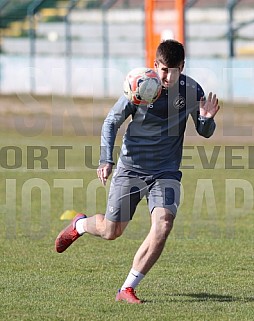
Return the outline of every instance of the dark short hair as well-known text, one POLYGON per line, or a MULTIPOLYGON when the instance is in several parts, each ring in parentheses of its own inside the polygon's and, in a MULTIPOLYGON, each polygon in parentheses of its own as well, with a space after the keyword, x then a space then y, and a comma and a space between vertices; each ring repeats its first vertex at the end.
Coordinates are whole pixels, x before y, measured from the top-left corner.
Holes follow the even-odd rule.
POLYGON ((184 46, 179 42, 175 40, 163 40, 159 45, 156 51, 156 61, 161 63, 165 65, 170 68, 179 67, 179 66, 185 59, 185 53, 184 46))

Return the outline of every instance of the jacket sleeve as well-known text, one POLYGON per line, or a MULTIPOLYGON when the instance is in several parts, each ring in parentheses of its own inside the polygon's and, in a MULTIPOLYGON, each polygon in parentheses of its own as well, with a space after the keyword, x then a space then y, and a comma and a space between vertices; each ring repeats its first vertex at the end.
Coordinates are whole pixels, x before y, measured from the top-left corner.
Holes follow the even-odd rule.
POLYGON ((204 136, 202 137, 208 138, 212 136, 215 130, 216 126, 215 122, 213 118, 208 118, 200 115, 199 109, 199 105, 201 97, 205 97, 204 91, 203 90, 199 84, 197 84, 197 90, 198 88, 197 95, 197 100, 195 104, 194 110, 192 111, 191 115, 195 124, 196 129, 199 135, 204 136))
POLYGON ((216 126, 215 122, 213 118, 209 118, 201 116, 198 113, 197 123, 196 127, 198 134, 206 138, 208 138, 212 136, 215 130, 216 126))
POLYGON ((131 114, 134 115, 137 107, 129 102, 123 95, 119 99, 110 111, 104 121, 101 132, 100 160, 98 164, 108 163, 115 164, 113 158, 113 151, 116 137, 118 130, 123 123, 131 114))
POLYGON ((213 118, 208 118, 200 115, 199 111, 196 110, 196 111, 191 114, 192 117, 195 124, 196 129, 199 135, 204 136, 202 137, 208 138, 212 136, 215 130, 216 126, 215 122, 213 118))

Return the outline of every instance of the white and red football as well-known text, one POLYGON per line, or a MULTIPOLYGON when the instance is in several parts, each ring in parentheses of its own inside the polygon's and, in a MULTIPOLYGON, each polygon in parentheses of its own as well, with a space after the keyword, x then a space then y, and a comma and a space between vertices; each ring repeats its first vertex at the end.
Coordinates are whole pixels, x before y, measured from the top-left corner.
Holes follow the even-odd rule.
POLYGON ((152 103, 156 101, 161 94, 162 86, 160 78, 156 71, 149 68, 143 67, 141 68, 136 68, 132 70, 128 73, 124 82, 124 94, 127 99, 134 104, 139 105, 147 105, 152 103))

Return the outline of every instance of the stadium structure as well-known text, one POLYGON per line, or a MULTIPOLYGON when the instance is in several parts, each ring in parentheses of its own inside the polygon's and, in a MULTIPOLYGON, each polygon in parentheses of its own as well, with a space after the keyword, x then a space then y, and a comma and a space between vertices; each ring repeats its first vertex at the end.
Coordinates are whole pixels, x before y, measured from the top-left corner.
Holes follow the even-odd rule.
MULTIPOLYGON (((84 68, 88 65, 106 69, 110 68, 120 69, 123 73, 139 64, 152 67, 155 49, 160 41, 167 38, 174 38, 184 43, 188 57, 199 59, 208 58, 219 59, 252 58, 254 51, 254 15, 253 10, 248 10, 254 5, 252 0, 146 0, 18 0, 0 0, 0 28, 1 32, 0 45, 0 90, 4 92, 11 92, 27 91, 44 93, 38 79, 38 69, 45 70, 46 66, 55 66, 64 69, 65 87, 65 92, 71 94, 78 80, 74 81, 73 69, 78 65, 84 68), (25 81, 19 81, 23 84, 27 83, 26 88, 16 87, 10 87, 11 65, 17 73, 21 65, 27 70, 17 77, 17 81, 23 77, 25 81), (62 62, 60 67, 55 61, 62 62)), ((104 94, 111 95, 108 87, 108 81, 104 81, 104 94)), ((44 90, 49 93, 53 88, 44 90)))

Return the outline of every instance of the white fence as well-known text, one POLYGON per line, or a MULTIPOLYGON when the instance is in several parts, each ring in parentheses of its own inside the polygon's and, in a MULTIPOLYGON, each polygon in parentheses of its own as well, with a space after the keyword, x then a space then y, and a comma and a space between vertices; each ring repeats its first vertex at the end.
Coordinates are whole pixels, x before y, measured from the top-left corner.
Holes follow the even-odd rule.
MULTIPOLYGON (((144 11, 138 10, 110 10, 104 17, 102 11, 74 11, 71 15, 71 47, 67 47, 65 23, 38 23, 37 30, 37 38, 35 44, 35 56, 30 55, 31 44, 28 38, 2 38, 2 47, 4 54, 0 55, 0 92, 7 93, 34 92, 40 94, 50 94, 103 97, 115 97, 122 93, 122 84, 125 74, 132 68, 145 65, 144 11), (103 21, 108 23, 105 32, 103 21)), ((213 9, 208 11, 192 9, 187 12, 187 58, 185 72, 201 83, 206 91, 215 91, 223 100, 237 100, 254 101, 252 93, 254 86, 254 59, 252 55, 231 60, 227 59, 228 53, 228 42, 226 37, 227 15, 226 9, 213 9)), ((254 23, 243 28, 239 34, 241 38, 236 41, 236 54, 243 50, 254 50, 254 23)), ((235 12, 235 19, 237 23, 254 18, 254 10, 245 9, 235 12)), ((170 12, 162 11, 157 14, 164 24, 170 19, 170 12)))
MULTIPOLYGON (((70 61, 63 57, 55 57, 37 56, 35 62, 35 66, 32 71, 28 57, 14 56, 2 56, 1 61, 0 88, 2 93, 14 93, 30 92, 31 88, 31 73, 34 77, 33 82, 35 85, 35 93, 40 94, 50 94, 95 97, 118 97, 122 92, 122 88, 123 80, 127 72, 134 67, 143 66, 145 63, 143 59, 110 59, 106 70, 101 59, 88 59, 81 57, 72 58, 70 61)), ((254 74, 254 59, 237 59, 233 60, 219 59, 197 59, 187 57, 186 66, 184 72, 199 82, 206 92, 213 91, 217 93, 222 100, 239 100, 253 102, 254 74)))

